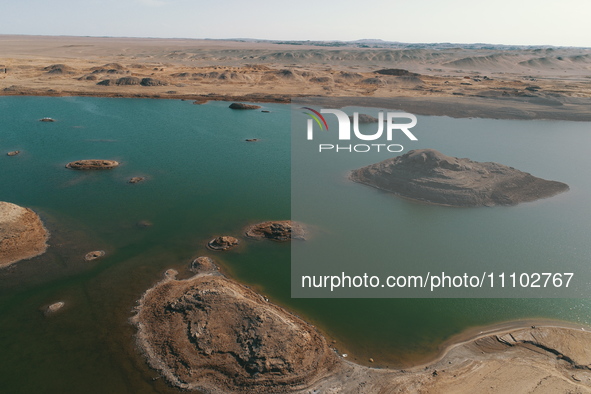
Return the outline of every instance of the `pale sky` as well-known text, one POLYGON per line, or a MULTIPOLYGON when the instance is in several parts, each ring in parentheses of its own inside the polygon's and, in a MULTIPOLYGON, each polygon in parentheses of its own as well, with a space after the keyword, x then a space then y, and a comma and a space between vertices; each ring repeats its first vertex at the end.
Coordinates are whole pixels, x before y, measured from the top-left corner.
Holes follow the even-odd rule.
POLYGON ((415 43, 432 43, 436 42, 579 46, 591 47, 591 0, 489 0, 324 0, 275 1, 263 0, 220 0, 216 1, 196 0, 0 0, 0 34, 154 37, 205 38, 246 38, 292 40, 353 40, 366 38, 415 43))

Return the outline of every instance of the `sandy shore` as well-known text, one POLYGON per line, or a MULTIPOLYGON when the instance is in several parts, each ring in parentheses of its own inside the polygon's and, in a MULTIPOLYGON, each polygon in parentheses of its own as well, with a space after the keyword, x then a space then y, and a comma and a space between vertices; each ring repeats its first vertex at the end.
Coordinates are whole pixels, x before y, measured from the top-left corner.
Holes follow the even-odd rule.
POLYGON ((295 97, 381 97, 386 108, 396 107, 417 114, 445 115, 456 117, 491 117, 513 119, 545 118, 550 119, 591 120, 588 108, 591 95, 591 51, 577 48, 513 49, 498 48, 484 49, 449 48, 395 49, 385 48, 327 47, 234 41, 69 37, 0 36, 0 95, 24 95, 164 98, 193 100, 199 102, 214 100, 260 102, 288 102, 295 97), (381 71, 390 69, 403 70, 392 73, 381 71))
POLYGON ((483 333, 472 339, 448 345, 438 360, 430 363, 402 370, 382 369, 373 369, 346 363, 342 372, 334 376, 328 376, 324 382, 313 388, 319 392, 368 393, 536 393, 591 393, 591 382, 589 344, 591 334, 579 328, 567 328, 568 324, 557 326, 556 322, 518 328, 523 322, 506 323, 504 328, 491 327, 483 333))

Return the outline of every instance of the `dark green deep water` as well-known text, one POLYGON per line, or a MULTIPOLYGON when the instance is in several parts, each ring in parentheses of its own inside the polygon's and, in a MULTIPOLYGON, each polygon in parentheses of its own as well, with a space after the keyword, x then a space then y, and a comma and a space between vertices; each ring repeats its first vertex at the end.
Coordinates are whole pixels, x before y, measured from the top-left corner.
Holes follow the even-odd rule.
MULTIPOLYGON (((188 277, 187 264, 195 257, 205 252, 204 243, 214 235, 239 235, 244 226, 257 221, 290 218, 290 108, 285 105, 264 105, 271 113, 228 110, 228 103, 217 102, 200 105, 172 100, 18 97, 1 97, 0 102, 0 199, 35 209, 42 217, 52 233, 48 254, 0 269, 0 391, 8 393, 174 393, 145 363, 133 346, 134 328, 127 322, 137 299, 171 267, 188 277), (112 171, 80 172, 64 169, 66 162, 87 158, 116 159, 123 164, 112 171), (63 311, 45 318, 41 307, 62 300, 67 304, 63 311), (105 249, 108 257, 91 263, 82 260, 86 251, 105 249), (133 185, 126 184, 131 176, 147 176, 147 182, 133 185), (54 123, 37 122, 45 115, 59 120, 54 123), (145 219, 154 225, 143 229, 135 224, 145 219), (6 157, 6 151, 21 150, 20 156, 6 157), (260 138, 258 143, 245 143, 244 138, 260 138)), ((238 249, 216 256, 227 274, 247 284, 315 324, 337 342, 339 349, 362 361, 372 356, 382 365, 394 365, 432 352, 445 340, 469 327, 520 318, 543 317, 590 323, 590 301, 583 299, 319 299, 290 299, 290 245, 267 242, 245 242, 238 249)))

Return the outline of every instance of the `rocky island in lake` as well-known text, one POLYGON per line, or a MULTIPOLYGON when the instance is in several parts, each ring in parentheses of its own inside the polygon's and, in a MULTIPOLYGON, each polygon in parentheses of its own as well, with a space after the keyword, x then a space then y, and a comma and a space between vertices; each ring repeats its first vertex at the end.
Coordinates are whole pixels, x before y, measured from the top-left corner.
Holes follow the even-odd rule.
POLYGON ((47 248, 46 242, 49 235, 38 215, 30 209, 6 202, 0 202, 0 268, 11 264, 21 260, 34 257, 44 253, 47 248))
POLYGON ((301 224, 290 220, 284 220, 282 221, 269 221, 256 224, 247 228, 245 235, 250 238, 259 239, 265 238, 277 241, 288 241, 292 239, 305 239, 305 229, 301 224))
POLYGON ((92 159, 90 160, 80 160, 68 163, 65 168, 68 168, 78 170, 94 170, 111 169, 120 165, 117 161, 109 160, 100 160, 92 159))
POLYGON ((570 189, 565 183, 546 180, 504 165, 492 162, 478 162, 463 158, 450 157, 432 149, 411 150, 406 154, 352 171, 350 177, 354 181, 394 193, 402 197, 440 205, 466 207, 509 205, 532 201, 553 196, 570 189))
POLYGON ((338 358, 315 328, 297 317, 270 303, 257 293, 221 275, 214 264, 195 264, 197 275, 185 280, 177 280, 171 275, 145 293, 140 303, 133 321, 138 328, 137 343, 151 365, 162 373, 170 383, 182 389, 199 390, 211 393, 244 392, 255 393, 273 393, 293 391, 306 388, 328 375, 338 364, 338 358))
POLYGON ((238 245, 241 242, 237 238, 230 236, 219 236, 209 241, 207 245, 209 249, 216 250, 221 250, 223 251, 228 250, 238 245))
POLYGON ((237 103, 233 103, 228 107, 231 109, 244 110, 248 110, 259 109, 262 107, 260 106, 251 104, 237 103))

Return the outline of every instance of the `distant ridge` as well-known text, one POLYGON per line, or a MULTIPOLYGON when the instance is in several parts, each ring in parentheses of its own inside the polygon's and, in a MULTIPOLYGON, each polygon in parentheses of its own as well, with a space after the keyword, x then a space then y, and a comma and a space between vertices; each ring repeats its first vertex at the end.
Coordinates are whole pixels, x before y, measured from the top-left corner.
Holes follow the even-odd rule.
POLYGON ((396 41, 388 41, 380 39, 361 39, 348 41, 338 40, 278 40, 264 39, 242 38, 236 38, 218 39, 208 38, 205 40, 243 42, 260 43, 265 43, 302 46, 301 45, 324 47, 348 47, 371 48, 410 49, 469 49, 500 50, 549 49, 574 48, 591 49, 591 47, 560 46, 548 45, 518 45, 502 44, 480 43, 452 43, 448 42, 432 43, 408 43, 396 41))

